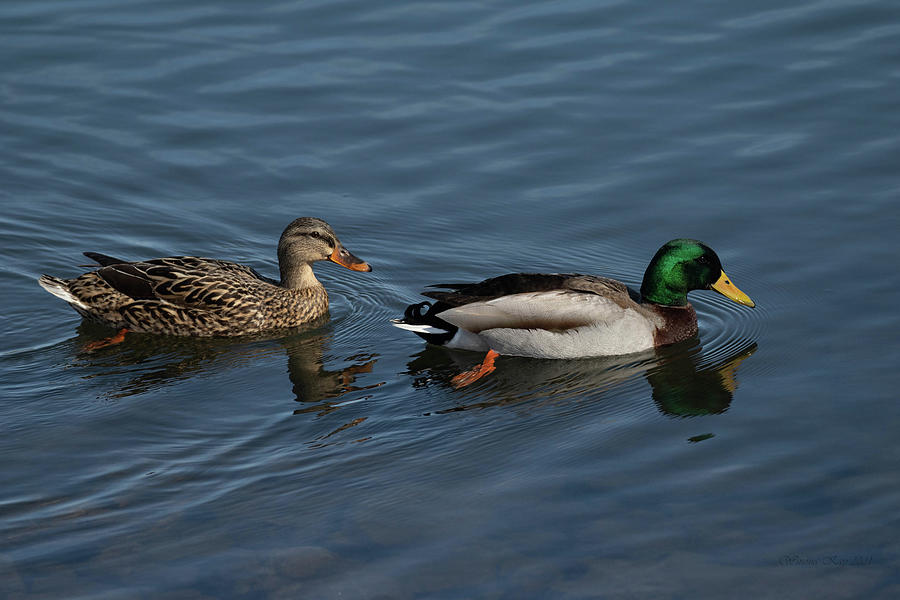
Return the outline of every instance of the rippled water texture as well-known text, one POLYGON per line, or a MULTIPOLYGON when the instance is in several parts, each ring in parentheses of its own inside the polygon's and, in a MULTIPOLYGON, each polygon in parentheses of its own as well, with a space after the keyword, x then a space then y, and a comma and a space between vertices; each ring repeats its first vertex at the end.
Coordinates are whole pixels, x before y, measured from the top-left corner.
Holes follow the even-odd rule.
POLYGON ((724 597, 899 598, 897 332, 900 121, 900 7, 889 1, 708 2, 286 2, 264 3, 12 0, 0 3, 0 307, 0 540, 0 588, 3 598, 720 598, 724 597), (698 237, 717 251, 730 278, 758 303, 752 310, 707 291, 690 294, 700 320, 700 337, 653 353, 561 362, 501 356, 491 376, 457 391, 450 378, 482 360, 479 355, 430 347, 388 323, 429 284, 478 280, 507 272, 579 272, 613 276, 634 287, 657 247, 673 237, 698 237), (327 219, 350 251, 374 265, 370 274, 316 265, 331 298, 331 318, 290 334, 208 340, 129 335, 124 344, 89 354, 83 346, 111 332, 88 324, 35 283, 40 273, 74 277, 89 250, 135 259, 188 253, 236 260, 274 277, 276 239, 289 220, 306 214, 327 219))

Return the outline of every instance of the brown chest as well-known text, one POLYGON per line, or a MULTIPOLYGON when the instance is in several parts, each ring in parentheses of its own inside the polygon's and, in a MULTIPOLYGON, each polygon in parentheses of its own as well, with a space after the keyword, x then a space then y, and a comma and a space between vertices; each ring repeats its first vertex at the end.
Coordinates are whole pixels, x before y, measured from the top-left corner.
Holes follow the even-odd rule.
POLYGON ((661 346, 676 343, 694 337, 698 332, 698 326, 696 312, 689 302, 685 307, 672 307, 656 306, 652 307, 653 312, 662 319, 662 326, 658 327, 654 335, 654 346, 661 346))
POLYGON ((288 328, 302 325, 323 315, 328 309, 328 297, 324 287, 318 286, 299 290, 286 290, 282 293, 266 299, 263 312, 265 324, 261 325, 263 329, 278 328, 288 328))

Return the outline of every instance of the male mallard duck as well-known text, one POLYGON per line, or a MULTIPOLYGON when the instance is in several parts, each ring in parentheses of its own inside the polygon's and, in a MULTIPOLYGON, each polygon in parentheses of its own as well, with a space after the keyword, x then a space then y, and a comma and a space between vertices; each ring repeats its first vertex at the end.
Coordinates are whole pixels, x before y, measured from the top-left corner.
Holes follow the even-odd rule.
POLYGON ((38 281, 44 289, 68 302, 84 318, 124 330, 108 343, 119 341, 126 331, 192 336, 232 336, 301 325, 322 316, 328 309, 328 294, 313 272, 310 263, 327 259, 355 271, 371 271, 371 267, 344 248, 329 225, 321 219, 306 217, 292 221, 282 233, 277 249, 281 280, 277 281, 260 275, 253 268, 226 261, 188 256, 170 257, 131 262, 92 252, 83 253, 101 267, 68 281, 43 274, 38 281))
POLYGON ((453 348, 490 351, 483 368, 490 371, 494 355, 501 354, 546 358, 573 358, 628 354, 681 341, 696 335, 698 330, 696 312, 686 298, 688 291, 700 289, 712 289, 739 303, 753 307, 753 301, 731 283, 714 251, 700 241, 676 238, 660 248, 647 267, 639 293, 614 279, 580 274, 508 274, 472 284, 443 284, 430 286, 451 291, 427 291, 422 294, 438 301, 433 304, 426 302, 407 306, 404 317, 391 321, 398 327, 412 331, 428 342, 453 348))

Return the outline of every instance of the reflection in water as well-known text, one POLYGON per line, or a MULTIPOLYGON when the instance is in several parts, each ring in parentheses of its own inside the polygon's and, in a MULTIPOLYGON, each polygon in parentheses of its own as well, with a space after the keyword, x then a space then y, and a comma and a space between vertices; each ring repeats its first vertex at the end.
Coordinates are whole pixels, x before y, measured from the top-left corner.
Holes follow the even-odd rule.
POLYGON ((377 355, 359 354, 346 358, 356 363, 344 368, 332 371, 325 369, 322 355, 327 335, 320 335, 286 338, 280 341, 287 351, 289 376, 292 383, 296 401, 308 405, 293 411, 295 415, 312 412, 322 415, 337 410, 341 404, 328 401, 350 392, 366 390, 381 386, 384 382, 363 386, 354 385, 357 374, 370 373, 377 359, 377 355))
MULTIPOLYGON (((479 384, 455 393, 461 404, 439 412, 457 411, 533 400, 554 402, 574 397, 595 396, 643 377, 650 384, 653 400, 661 413, 678 418, 726 412, 737 387, 736 373, 741 363, 757 350, 755 341, 704 351, 697 339, 662 349, 621 357, 569 360, 548 360, 504 356, 497 360, 497 370, 479 384)), ((371 373, 378 356, 361 353, 347 358, 351 365, 333 371, 326 368, 323 355, 333 335, 326 319, 283 337, 187 338, 134 334, 126 343, 99 352, 79 355, 80 364, 90 366, 89 378, 126 375, 126 379, 105 395, 120 398, 153 390, 176 381, 238 367, 268 355, 286 353, 293 394, 300 407, 293 410, 294 414, 313 413, 320 416, 333 412, 345 403, 339 399, 347 393, 368 390, 385 384, 356 385, 358 375, 371 373)), ((474 354, 428 346, 407 365, 414 388, 432 385, 450 386, 451 377, 472 366, 474 354)), ((84 323, 79 326, 79 345, 108 333, 107 329, 84 323)), ((354 427, 363 421, 356 420, 331 433, 354 427)))
MULTIPOLYGON (((79 354, 77 365, 91 367, 91 373, 84 378, 129 374, 128 378, 114 390, 106 393, 108 397, 121 398, 154 390, 177 381, 237 367, 265 356, 286 352, 288 359, 288 373, 296 401, 309 406, 294 410, 294 414, 310 412, 324 414, 337 409, 340 403, 328 402, 347 393, 379 387, 382 383, 363 386, 354 385, 357 374, 370 373, 378 355, 357 355, 346 358, 355 363, 342 369, 330 370, 325 368, 323 353, 333 335, 326 318, 299 329, 284 337, 264 336, 246 336, 239 338, 205 338, 175 337, 133 333, 123 344, 96 352, 79 354)), ((77 329, 79 335, 74 341, 80 347, 93 340, 108 334, 108 329, 83 321, 77 329)))
MULTIPOLYGON (((497 369, 480 384, 458 391, 463 401, 476 392, 481 399, 438 412, 450 412, 533 400, 556 401, 572 397, 594 396, 643 375, 652 388, 652 397, 661 414, 676 417, 687 417, 722 413, 728 409, 737 386, 736 373, 741 363, 756 351, 757 343, 749 341, 732 349, 723 357, 719 351, 711 363, 696 339, 662 349, 620 357, 568 360, 546 360, 504 356, 497 360, 497 369)), ((451 387, 451 377, 473 365, 472 353, 456 353, 428 346, 407 365, 414 387, 437 385, 451 387)))
POLYGON ((707 365, 703 365, 703 352, 689 353, 670 351, 657 366, 647 370, 646 377, 652 388, 652 396, 660 411, 666 415, 685 417, 724 413, 728 409, 737 388, 736 374, 740 364, 757 350, 756 342, 752 342, 707 365))

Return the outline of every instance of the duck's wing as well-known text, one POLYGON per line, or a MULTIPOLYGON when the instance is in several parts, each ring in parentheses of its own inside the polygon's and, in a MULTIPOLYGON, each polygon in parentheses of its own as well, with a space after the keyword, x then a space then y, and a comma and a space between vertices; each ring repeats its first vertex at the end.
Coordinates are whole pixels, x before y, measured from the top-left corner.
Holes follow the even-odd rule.
POLYGON ((248 297, 253 296, 252 292, 261 282, 269 282, 249 267, 225 261, 195 257, 169 257, 137 262, 111 262, 105 259, 113 258, 92 253, 91 258, 103 264, 95 273, 112 288, 134 300, 155 300, 182 307, 206 310, 219 310, 233 307, 239 301, 247 302, 248 297))
POLYGON ((511 273, 474 283, 438 284, 427 286, 431 288, 438 288, 444 291, 432 290, 424 291, 423 295, 434 299, 446 307, 460 306, 471 303, 479 302, 510 295, 533 292, 543 292, 562 289, 566 289, 566 283, 569 279, 583 276, 571 274, 511 273))
POLYGON ((446 291, 424 291, 423 295, 435 299, 446 308, 484 301, 517 294, 563 290, 569 290, 593 294, 626 301, 641 302, 639 293, 616 280, 598 276, 575 274, 512 273, 488 279, 475 283, 437 284, 428 287, 433 288, 442 288, 446 291))
POLYGON ((476 333, 493 328, 538 329, 562 331, 609 322, 621 318, 625 311, 644 312, 635 298, 635 293, 622 283, 608 278, 571 274, 511 274, 460 287, 448 292, 429 292, 425 295, 436 299, 435 312, 436 316, 458 327, 476 333))

